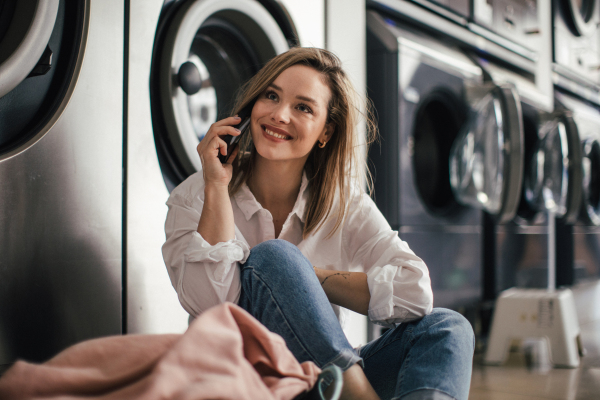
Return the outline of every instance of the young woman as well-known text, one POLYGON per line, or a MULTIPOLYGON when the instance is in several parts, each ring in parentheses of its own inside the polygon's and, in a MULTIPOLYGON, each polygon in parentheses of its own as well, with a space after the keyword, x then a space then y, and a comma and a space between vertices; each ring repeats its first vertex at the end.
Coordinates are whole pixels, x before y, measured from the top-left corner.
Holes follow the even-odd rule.
POLYGON ((299 362, 311 360, 322 368, 333 363, 345 370, 342 397, 348 399, 468 399, 474 341, 471 325, 459 314, 448 310, 432 309, 433 299, 428 271, 425 265, 391 229, 373 202, 355 182, 363 169, 357 151, 364 151, 357 140, 358 108, 355 93, 338 60, 332 53, 319 49, 295 48, 274 58, 250 80, 241 92, 236 111, 254 101, 249 129, 226 164, 221 164, 217 155, 226 153, 226 145, 220 136, 241 134, 233 126, 241 121, 234 116, 214 123, 197 148, 204 169, 189 178, 173 191, 167 203, 169 208, 163 254, 173 284, 184 307, 193 317, 224 301, 236 302, 272 331, 282 336, 299 362), (342 315, 340 306, 369 316, 371 321, 391 327, 383 336, 357 350, 348 343, 338 320, 342 315))

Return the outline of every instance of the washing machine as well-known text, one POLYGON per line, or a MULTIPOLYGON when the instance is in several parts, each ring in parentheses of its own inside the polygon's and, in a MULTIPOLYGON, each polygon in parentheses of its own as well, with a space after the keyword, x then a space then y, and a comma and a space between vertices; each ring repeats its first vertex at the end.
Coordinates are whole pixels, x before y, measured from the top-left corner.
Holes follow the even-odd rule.
POLYGON ((195 148, 212 123, 230 114, 233 99, 240 86, 271 58, 295 45, 328 48, 339 55, 359 91, 364 91, 364 48, 364 2, 354 2, 313 0, 300 2, 292 0, 131 0, 128 12, 127 114, 126 137, 126 251, 128 303, 127 310, 127 332, 170 332, 186 329, 188 316, 180 305, 167 273, 160 250, 164 240, 164 223, 167 211, 165 203, 172 188, 202 167, 195 148))
POLYGON ((557 248, 558 265, 563 265, 557 277, 557 283, 564 285, 571 285, 598 280, 600 276, 600 131, 600 110, 597 105, 588 102, 557 89, 556 95, 558 104, 572 114, 573 120, 580 139, 582 176, 581 183, 581 201, 576 220, 571 224, 559 226, 559 232, 562 236, 560 241, 566 244, 557 248))
POLYGON ((598 86, 600 81, 600 2, 596 0, 553 0, 553 37, 554 63, 553 67, 555 71, 580 84, 598 86))
MULTIPOLYGON (((549 253, 549 243, 554 243, 559 250, 567 246, 556 237, 556 224, 571 225, 576 219, 582 192, 580 183, 582 178, 580 142, 571 112, 559 106, 550 112, 545 109, 545 102, 532 79, 477 57, 478 62, 492 81, 498 84, 513 84, 519 94, 524 143, 522 185, 516 215, 509 221, 498 221, 488 215, 484 219, 484 299, 493 301, 501 291, 511 287, 544 288, 548 286, 548 267, 556 262, 556 254, 549 253), (549 221, 548 210, 555 216, 549 221)), ((565 268, 561 263, 558 268, 565 268)))
POLYGON ((0 323, 0 364, 9 364, 18 358, 34 361, 44 361, 69 345, 90 338, 122 333, 122 253, 123 79, 124 3, 120 0, 93 1, 71 0, 5 0, 0 3, 0 323))
POLYGON ((380 143, 372 146, 369 156, 374 182, 374 199, 391 226, 426 263, 431 275, 435 306, 452 308, 469 307, 480 301, 482 294, 482 250, 483 242, 482 219, 484 209, 499 221, 508 221, 515 215, 521 188, 523 151, 520 103, 514 87, 497 85, 487 81, 480 66, 453 44, 401 25, 370 10, 367 20, 368 33, 367 68, 369 94, 376 108, 381 138, 380 143))

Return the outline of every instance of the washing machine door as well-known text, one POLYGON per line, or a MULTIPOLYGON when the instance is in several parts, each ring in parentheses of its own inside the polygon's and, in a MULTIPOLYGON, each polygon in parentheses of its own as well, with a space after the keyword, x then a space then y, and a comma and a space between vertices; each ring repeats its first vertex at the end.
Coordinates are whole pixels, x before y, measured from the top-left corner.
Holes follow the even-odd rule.
POLYGON ((586 222, 596 226, 600 226, 600 141, 596 138, 590 138, 583 142, 582 160, 583 174, 582 187, 583 191, 582 198, 582 213, 586 222))
POLYGON ((593 17, 598 11, 598 0, 559 0, 559 11, 563 16, 563 18, 575 36, 589 36, 595 33, 597 28, 593 17))
POLYGON ((287 40, 271 14, 258 2, 250 0, 197 0, 177 3, 177 8, 165 24, 164 34, 155 44, 152 78, 157 90, 152 91, 153 117, 159 154, 163 154, 161 165, 175 185, 202 168, 196 147, 214 122, 229 115, 238 89, 272 57, 289 49, 287 40))
POLYGON ((70 0, 0 0, 0 161, 10 158, 31 147, 49 131, 66 107, 77 82, 79 73, 84 57, 89 8, 88 1, 70 0))
POLYGON ((516 214, 521 192, 524 148, 524 138, 519 97, 513 86, 491 86, 490 88, 476 89, 482 93, 475 97, 467 123, 453 144, 450 160, 450 174, 451 186, 457 201, 463 204, 483 210, 496 217, 499 223, 511 220, 516 214))
POLYGON ((540 139, 537 143, 531 157, 529 168, 525 173, 524 187, 526 200, 533 209, 542 212, 550 211, 567 222, 573 222, 576 218, 581 195, 581 155, 579 138, 575 124, 569 115, 561 113, 548 118, 544 118, 540 125, 539 132, 540 139))
POLYGON ((12 90, 24 80, 33 70, 45 51, 54 27, 58 10, 59 0, 0 0, 0 98, 12 90))

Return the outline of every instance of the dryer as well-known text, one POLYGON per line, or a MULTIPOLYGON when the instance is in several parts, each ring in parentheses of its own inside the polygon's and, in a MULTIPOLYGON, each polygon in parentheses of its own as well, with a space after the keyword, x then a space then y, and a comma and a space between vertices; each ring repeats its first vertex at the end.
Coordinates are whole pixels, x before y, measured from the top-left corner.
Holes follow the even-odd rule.
POLYGON ((557 246, 560 269, 556 280, 561 284, 569 285, 598 280, 600 276, 600 135, 600 109, 595 105, 566 93, 556 90, 557 103, 571 114, 574 122, 573 130, 577 132, 580 140, 582 177, 580 182, 581 188, 581 200, 576 219, 573 224, 560 226, 561 241, 565 245, 557 246))
POLYGON ((123 18, 124 2, 119 0, 97 2, 74 0, 5 0, 0 3, 0 321, 0 364, 8 364, 19 358, 34 361, 44 361, 69 345, 91 338, 122 333, 122 263, 122 169, 123 18))
POLYGON ((520 123, 520 106, 514 88, 486 83, 482 69, 469 57, 453 44, 410 29, 372 11, 368 13, 368 47, 367 70, 369 94, 377 111, 381 140, 380 146, 374 144, 369 155, 375 183, 374 199, 392 227, 426 263, 430 271, 436 306, 455 308, 476 305, 482 297, 482 208, 503 221, 510 220, 515 214, 520 192, 522 169, 522 129, 520 123))
POLYGON ((596 0, 553 0, 553 59, 554 63, 553 67, 555 71, 580 84, 596 86, 596 92, 598 92, 597 87, 600 83, 600 2, 596 0))

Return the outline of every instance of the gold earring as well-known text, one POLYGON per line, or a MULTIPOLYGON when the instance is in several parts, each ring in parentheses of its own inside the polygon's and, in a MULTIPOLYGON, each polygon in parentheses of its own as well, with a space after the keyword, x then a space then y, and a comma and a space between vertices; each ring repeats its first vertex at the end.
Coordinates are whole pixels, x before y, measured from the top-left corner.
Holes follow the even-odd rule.
POLYGON ((327 142, 319 142, 319 148, 324 148, 326 146, 327 142))

